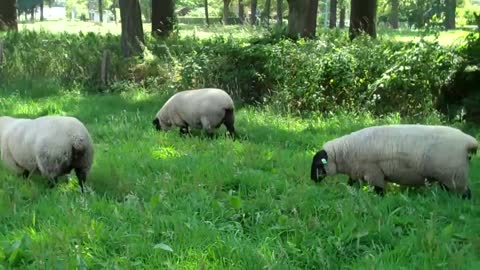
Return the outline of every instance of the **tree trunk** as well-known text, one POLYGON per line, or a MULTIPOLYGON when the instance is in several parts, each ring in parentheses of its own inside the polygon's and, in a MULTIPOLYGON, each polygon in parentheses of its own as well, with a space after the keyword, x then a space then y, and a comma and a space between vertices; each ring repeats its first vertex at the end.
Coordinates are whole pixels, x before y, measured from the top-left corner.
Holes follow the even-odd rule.
POLYGON ((352 40, 363 32, 365 32, 373 38, 376 38, 376 26, 375 22, 376 18, 377 0, 351 0, 350 24, 349 33, 349 38, 352 40))
POLYGON ((103 22, 103 0, 98 0, 98 4, 99 18, 100 22, 103 22))
POLYGON ((345 21, 346 13, 346 9, 345 7, 341 7, 340 12, 339 24, 339 28, 345 28, 345 21))
POLYGON ((269 25, 270 15, 271 4, 271 0, 265 0, 265 5, 263 13, 263 20, 266 25, 269 25))
POLYGON ((399 0, 391 0, 390 5, 391 3, 391 10, 390 19, 390 23, 393 29, 398 29, 399 25, 399 0))
POLYGON ((256 20, 257 16, 256 18, 257 8, 257 0, 251 0, 251 5, 250 9, 251 11, 250 17, 251 25, 255 25, 256 24, 256 20))
POLYGON ((152 35, 157 36, 165 37, 169 35, 173 31, 174 23, 174 0, 152 0, 152 12, 151 16, 152 28, 152 35))
POLYGON ((34 17, 35 13, 35 9, 33 6, 30 10, 30 21, 33 22, 34 22, 34 21, 35 15, 34 17))
POLYGON ((205 16, 207 26, 211 25, 210 24, 209 19, 208 4, 208 0, 204 0, 205 16))
POLYGON ((0 3, 0 31, 11 30, 17 31, 18 30, 17 21, 16 4, 16 0, 1 0, 0 3))
POLYGON ((228 24, 229 10, 229 5, 231 0, 223 0, 223 16, 222 20, 224 25, 226 25, 228 24))
POLYGON ((316 24, 317 13, 318 7, 318 0, 288 0, 289 9, 287 34, 292 38, 297 38, 298 36, 307 38, 311 38, 315 36, 316 24))
POLYGON ((243 0, 238 0, 238 7, 239 11, 238 9, 239 18, 242 24, 243 24, 244 20, 244 7, 243 0))
POLYGON ((119 0, 121 21, 122 28, 121 37, 121 45, 124 56, 127 57, 140 54, 142 52, 142 48, 144 41, 144 36, 140 7, 138 0, 119 0))
POLYGON ((40 21, 44 21, 44 1, 42 0, 40 3, 40 21))
POLYGON ((330 11, 329 24, 329 28, 334 28, 336 27, 337 15, 337 0, 330 0, 330 11))
POLYGON ((283 0, 277 0, 277 23, 280 27, 283 23, 283 0))
POLYGON ((444 20, 445 29, 450 30, 452 30, 456 28, 456 20, 455 16, 456 10, 456 0, 445 0, 445 22, 444 20))

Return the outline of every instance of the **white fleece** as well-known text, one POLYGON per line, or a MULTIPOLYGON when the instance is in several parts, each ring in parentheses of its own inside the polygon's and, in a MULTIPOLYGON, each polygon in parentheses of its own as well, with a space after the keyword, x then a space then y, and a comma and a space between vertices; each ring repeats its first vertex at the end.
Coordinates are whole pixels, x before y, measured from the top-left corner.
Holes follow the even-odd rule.
POLYGON ((73 117, 57 116, 46 116, 33 119, 24 119, 5 116, 0 118, 0 142, 1 158, 5 165, 16 173, 36 172, 52 180, 65 174, 69 173, 68 169, 82 169, 87 175, 92 167, 94 153, 92 140, 87 129, 80 121, 73 117))
POLYGON ((225 110, 229 109, 234 110, 234 103, 231 97, 223 90, 214 88, 205 88, 203 89, 187 90, 176 93, 170 98, 167 101, 157 113, 156 117, 159 121, 162 128, 167 130, 173 126, 182 127, 187 125, 192 128, 202 129, 210 131, 220 126, 225 116, 225 110))
POLYGON ((360 179, 384 188, 386 181, 406 185, 418 186, 424 185, 426 178, 435 179, 444 184, 449 188, 458 192, 464 192, 468 186, 469 161, 467 156, 472 152, 476 152, 478 145, 477 139, 455 128, 443 126, 425 125, 386 125, 366 128, 327 142, 323 149, 327 152, 329 161, 326 167, 327 174, 332 175, 338 173, 346 174, 355 179, 360 179))

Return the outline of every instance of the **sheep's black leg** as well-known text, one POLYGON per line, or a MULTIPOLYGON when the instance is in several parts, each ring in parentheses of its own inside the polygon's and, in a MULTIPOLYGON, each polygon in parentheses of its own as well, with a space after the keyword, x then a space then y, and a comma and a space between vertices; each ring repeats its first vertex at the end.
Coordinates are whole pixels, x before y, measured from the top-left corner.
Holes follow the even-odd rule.
POLYGON ((81 188, 81 192, 84 193, 84 184, 86 181, 86 173, 85 171, 81 169, 75 168, 75 172, 78 179, 79 184, 81 188))
POLYGON ((188 135, 189 133, 189 131, 188 126, 184 126, 186 127, 181 127, 180 130, 180 135, 185 136, 183 135, 188 135))
POLYGON ((56 184, 58 179, 55 177, 56 178, 52 178, 48 180, 48 188, 52 189, 53 188, 54 188, 56 184))
POLYGON ((470 200, 472 197, 471 190, 472 189, 468 188, 467 189, 462 195, 462 199, 466 199, 470 200))
POLYGON ((382 197, 385 195, 385 191, 384 188, 378 187, 379 186, 374 186, 374 192, 382 197))
POLYGON ((23 178, 28 178, 30 174, 31 173, 27 170, 25 170, 22 175, 23 178))
POLYGON ((233 110, 229 109, 231 110, 226 110, 225 113, 224 121, 223 122, 229 133, 232 138, 235 139, 237 135, 235 130, 234 123, 234 114, 233 110))
POLYGON ((349 186, 353 186, 354 185, 356 181, 350 177, 349 178, 349 179, 347 183, 349 186))

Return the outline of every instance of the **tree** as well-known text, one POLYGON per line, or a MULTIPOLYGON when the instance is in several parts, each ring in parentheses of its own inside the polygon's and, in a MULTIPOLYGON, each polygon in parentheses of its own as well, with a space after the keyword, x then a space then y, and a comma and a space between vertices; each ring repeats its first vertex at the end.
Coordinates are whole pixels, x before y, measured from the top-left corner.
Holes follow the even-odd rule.
POLYGON ((329 24, 329 28, 334 28, 336 27, 337 15, 337 0, 330 0, 330 11, 329 24))
POLYGON ((445 19, 444 23, 445 29, 450 30, 452 30, 456 28, 456 22, 455 17, 457 1, 455 0, 445 0, 445 19))
POLYGON ((349 38, 352 40, 363 32, 365 32, 373 38, 376 38, 376 26, 375 19, 376 21, 377 0, 351 0, 350 24, 349 31, 349 38))
POLYGON ((99 18, 100 22, 103 22, 103 0, 98 0, 98 4, 99 18))
POLYGON ((209 19, 208 4, 208 0, 204 0, 204 1, 205 17, 207 26, 211 25, 210 24, 209 19))
POLYGON ((173 30, 175 22, 174 7, 174 0, 152 0, 152 13, 151 17, 152 25, 152 35, 165 37, 169 35, 173 30))
POLYGON ((1 0, 0 3, 0 31, 11 30, 17 31, 18 29, 17 21, 16 4, 16 0, 1 0))
POLYGON ((346 10, 346 0, 340 0, 338 4, 340 7, 339 24, 339 28, 345 28, 345 24, 346 10))
POLYGON ((277 23, 280 27, 283 23, 283 0, 277 0, 277 23))
POLYGON ((256 17, 257 9, 257 0, 251 0, 250 11, 251 9, 250 19, 251 25, 255 25, 256 24, 256 20, 257 16, 256 17))
POLYGON ((271 4, 271 0, 265 0, 265 4, 263 14, 262 12, 262 17, 265 24, 266 22, 266 25, 269 25, 270 15, 271 4))
POLYGON ((287 0, 289 8, 288 22, 287 35, 293 38, 297 38, 298 36, 306 38, 311 38, 315 36, 316 24, 317 13, 318 7, 318 0, 287 0))
POLYGON ((127 57, 140 54, 143 50, 142 48, 144 41, 144 36, 140 7, 138 0, 119 0, 120 11, 122 31, 121 32, 121 45, 124 56, 127 57))
POLYGON ((242 24, 244 21, 244 7, 243 0, 238 0, 238 14, 240 15, 238 15, 241 22, 242 24))
POLYGON ((399 0, 390 0, 391 8, 390 19, 390 23, 393 29, 398 29, 399 25, 399 0))
POLYGON ((229 7, 231 0, 223 0, 223 15, 222 20, 224 25, 227 25, 228 23, 229 11, 229 7))

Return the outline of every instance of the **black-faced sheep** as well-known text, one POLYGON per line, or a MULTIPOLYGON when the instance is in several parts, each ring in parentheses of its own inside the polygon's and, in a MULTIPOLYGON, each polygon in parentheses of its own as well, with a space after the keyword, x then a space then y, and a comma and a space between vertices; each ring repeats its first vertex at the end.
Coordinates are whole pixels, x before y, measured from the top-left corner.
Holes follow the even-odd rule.
POLYGON ((203 89, 187 90, 179 92, 170 97, 158 112, 152 122, 157 130, 169 130, 173 126, 180 127, 180 134, 187 134, 190 128, 206 130, 208 137, 213 137, 213 131, 224 124, 232 137, 236 136, 234 125, 235 120, 234 111, 235 109, 233 99, 223 90, 214 88, 205 88, 203 89))
POLYGON ((38 173, 49 179, 49 186, 53 187, 59 177, 66 175, 73 169, 77 176, 82 192, 84 192, 83 185, 90 171, 93 161, 94 150, 91 137, 87 129, 80 121, 73 117, 59 116, 46 116, 33 119, 16 118, 4 116, 0 118, 0 143, 1 159, 7 167, 16 173, 27 177, 34 173, 38 173))
POLYGON ((362 180, 373 186, 376 192, 383 195, 387 181, 406 186, 422 186, 426 184, 426 180, 437 181, 445 188, 451 191, 462 194, 462 198, 471 198, 471 192, 468 184, 470 155, 477 152, 478 144, 477 140, 471 136, 455 128, 431 125, 386 125, 365 128, 347 135, 326 142, 321 150, 314 155, 311 168, 311 179, 319 183, 326 175, 345 174, 350 177, 349 182, 350 186, 355 180, 362 180))

